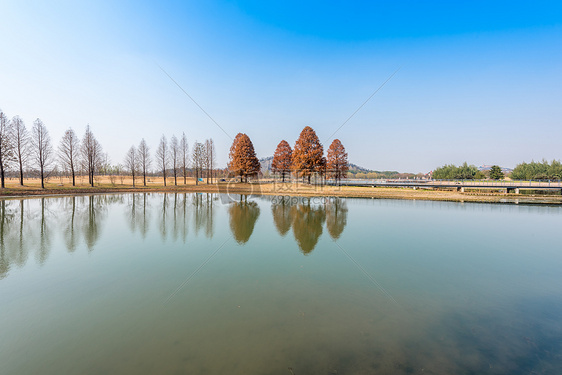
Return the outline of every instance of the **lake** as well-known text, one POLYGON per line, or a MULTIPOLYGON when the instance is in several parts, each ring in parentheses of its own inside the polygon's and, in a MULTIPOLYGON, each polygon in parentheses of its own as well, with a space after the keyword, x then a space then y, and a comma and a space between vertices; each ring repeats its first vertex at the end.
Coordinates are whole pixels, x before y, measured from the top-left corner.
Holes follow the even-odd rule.
POLYGON ((360 199, 292 198, 154 193, 0 200, 0 374, 155 374, 400 374, 555 374, 562 368, 562 207, 360 199))

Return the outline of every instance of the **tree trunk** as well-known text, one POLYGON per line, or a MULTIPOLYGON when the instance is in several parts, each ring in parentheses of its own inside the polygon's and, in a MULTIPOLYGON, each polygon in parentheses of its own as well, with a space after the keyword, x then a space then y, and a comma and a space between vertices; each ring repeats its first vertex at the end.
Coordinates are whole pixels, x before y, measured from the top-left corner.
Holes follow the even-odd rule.
POLYGON ((72 186, 75 186, 75 172, 73 168, 72 169, 72 186))
POLYGON ((22 186, 24 185, 23 180, 23 166, 21 160, 21 158, 19 163, 20 165, 20 185, 22 186))
POLYGON ((41 184, 41 188, 44 189, 44 170, 42 165, 40 169, 41 184))
POLYGON ((147 171, 143 170, 143 183, 145 187, 146 185, 146 172, 147 171))
POLYGON ((5 177, 3 164, 0 161, 0 166, 1 182, 1 187, 2 189, 5 188, 5 177))

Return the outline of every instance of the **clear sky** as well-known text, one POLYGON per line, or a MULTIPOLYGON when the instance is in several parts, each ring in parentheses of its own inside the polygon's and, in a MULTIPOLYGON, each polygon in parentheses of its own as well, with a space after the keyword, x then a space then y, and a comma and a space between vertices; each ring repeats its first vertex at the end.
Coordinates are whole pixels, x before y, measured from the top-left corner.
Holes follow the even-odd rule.
POLYGON ((397 68, 402 68, 336 135, 348 150, 350 162, 372 169, 426 172, 445 163, 497 164, 511 168, 521 161, 562 158, 562 2, 558 1, 308 1, 221 1, 209 0, 179 2, 107 1, 13 1, 0 3, 0 108, 9 116, 20 115, 30 129, 35 118, 42 118, 57 145, 65 129, 72 126, 81 137, 88 122, 113 163, 121 163, 128 148, 144 137, 154 151, 161 135, 186 134, 191 143, 212 137, 216 144, 219 164, 225 165, 231 141, 160 69, 160 65, 232 137, 243 131, 251 137, 259 157, 271 156, 282 138, 293 145, 304 125, 313 127, 327 150, 331 135, 397 68))

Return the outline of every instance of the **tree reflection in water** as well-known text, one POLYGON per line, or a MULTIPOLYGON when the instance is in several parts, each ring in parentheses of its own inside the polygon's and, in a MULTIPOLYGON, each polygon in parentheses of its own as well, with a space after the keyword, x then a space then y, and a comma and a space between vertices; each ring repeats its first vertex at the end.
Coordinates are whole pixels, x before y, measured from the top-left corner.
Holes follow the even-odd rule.
POLYGON ((291 229, 291 225, 293 220, 294 212, 294 206, 290 205, 290 200, 282 199, 278 203, 274 201, 271 207, 272 209, 272 214, 275 226, 280 235, 283 236, 291 229))
MULTIPOLYGON (((125 214, 131 233, 139 233, 145 239, 151 226, 155 224, 163 240, 170 238, 174 241, 180 240, 186 242, 191 227, 195 236, 201 234, 208 238, 214 237, 216 202, 219 196, 209 193, 172 193, 154 195, 162 200, 157 205, 149 193, 125 195, 99 195, 13 200, 0 200, 0 279, 5 278, 13 266, 23 267, 32 253, 39 264, 43 264, 49 256, 56 230, 61 230, 64 248, 73 253, 83 243, 89 252, 93 251, 101 235, 103 225, 111 205, 120 204, 125 207, 125 214), (157 214, 156 222, 151 222, 152 210, 157 214)), ((303 254, 309 254, 317 245, 325 222, 329 234, 334 240, 340 237, 347 223, 347 209, 345 200, 332 198, 317 204, 306 198, 273 200, 271 208, 274 224, 279 234, 283 237, 292 229, 295 240, 303 254)), ((259 204, 241 195, 240 200, 229 205, 228 210, 230 229, 236 241, 240 244, 248 243, 260 214, 259 204)))
POLYGON ((45 199, 47 198, 41 198, 41 215, 39 229, 39 237, 40 239, 38 251, 36 255, 37 260, 40 264, 44 264, 47 258, 50 251, 51 237, 50 229, 51 223, 50 217, 52 216, 52 212, 49 210, 50 202, 45 199))
POLYGON ((293 233, 296 241, 303 254, 308 255, 315 247, 322 233, 322 228, 326 218, 325 208, 321 205, 311 205, 310 199, 306 199, 306 201, 296 206, 296 210, 294 212, 294 218, 292 224, 293 233))
POLYGON ((127 208, 126 215, 128 219, 129 227, 132 233, 134 233, 138 230, 142 238, 146 238, 146 235, 149 229, 150 219, 150 206, 147 200, 147 194, 137 194, 133 193, 133 194, 127 196, 127 208))
POLYGON ((347 216, 348 210, 346 201, 338 198, 334 198, 329 200, 326 205, 326 225, 329 233, 333 240, 337 240, 341 235, 347 223, 347 216))
POLYGON ((214 234, 214 209, 215 211, 214 203, 217 198, 214 194, 208 193, 197 193, 193 195, 194 219, 194 223, 195 233, 198 234, 202 229, 206 237, 212 238, 214 234))
POLYGON ((241 201, 232 203, 230 204, 229 209, 230 226, 234 239, 240 244, 245 244, 251 236, 253 232, 255 224, 260 214, 260 209, 257 203, 252 201, 248 201, 246 197, 241 197, 241 201))
POLYGON ((286 198, 272 199, 272 214, 275 227, 282 237, 292 228, 294 237, 301 251, 306 255, 312 252, 316 246, 323 232, 323 226, 325 221, 330 236, 335 240, 340 237, 347 223, 347 214, 348 210, 345 200, 338 198, 321 198, 321 203, 313 203, 314 198, 286 198))
POLYGON ((91 195, 86 198, 86 209, 82 217, 82 221, 83 225, 82 230, 84 235, 85 243, 90 253, 94 248, 101 235, 102 224, 107 215, 108 207, 109 205, 123 202, 123 196, 119 195, 91 195))
POLYGON ((77 214, 76 199, 76 196, 62 198, 63 212, 63 216, 65 216, 65 220, 63 222, 63 235, 66 247, 69 252, 75 252, 77 245, 80 231, 79 227, 75 225, 75 221, 77 214))

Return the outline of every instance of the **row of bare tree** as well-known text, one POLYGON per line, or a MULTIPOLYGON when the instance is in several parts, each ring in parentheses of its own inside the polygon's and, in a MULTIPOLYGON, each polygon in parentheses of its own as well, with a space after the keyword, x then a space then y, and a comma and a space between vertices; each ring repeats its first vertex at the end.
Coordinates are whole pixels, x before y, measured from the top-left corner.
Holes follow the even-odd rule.
MULTIPOLYGON (((72 128, 66 130, 56 150, 54 149, 47 128, 39 118, 34 121, 31 133, 27 130, 24 122, 18 115, 10 119, 0 109, 0 172, 1 188, 5 187, 6 171, 18 171, 20 184, 24 185, 24 171, 31 169, 38 172, 43 189, 45 179, 52 175, 59 168, 72 178, 72 185, 76 187, 76 175, 88 175, 88 183, 93 187, 95 175, 104 170, 126 170, 133 178, 133 187, 136 179, 142 175, 144 187, 147 182, 147 176, 152 173, 151 166, 153 161, 146 141, 142 139, 138 147, 132 145, 125 157, 124 166, 110 167, 107 156, 88 125, 81 140, 72 128)), ((202 143, 195 141, 191 154, 186 136, 184 132, 179 140, 174 134, 169 142, 163 134, 155 153, 156 171, 161 172, 165 187, 168 175, 173 176, 175 186, 179 177, 182 177, 186 185, 188 173, 192 171, 197 182, 206 176, 207 182, 213 182, 213 172, 216 167, 216 153, 213 140, 209 139, 202 143)))
POLYGON ((5 113, 0 110, 0 172, 1 188, 5 187, 6 172, 11 169, 18 170, 20 183, 23 187, 24 179, 24 170, 31 168, 38 170, 42 188, 44 188, 44 181, 56 168, 58 163, 61 169, 69 171, 72 176, 73 186, 75 185, 75 177, 78 171, 83 171, 88 174, 90 185, 94 185, 94 175, 107 157, 103 152, 101 144, 96 140, 88 124, 82 140, 78 138, 73 129, 69 129, 65 132, 57 150, 54 150, 50 136, 46 126, 39 118, 34 121, 31 133, 29 133, 22 119, 18 115, 9 120, 5 113))
MULTIPOLYGON (((174 180, 174 185, 177 185, 178 177, 182 178, 185 185, 187 182, 188 171, 192 170, 197 184, 199 179, 203 177, 203 173, 206 172, 207 183, 213 182, 213 172, 216 162, 216 153, 213 140, 209 139, 202 143, 196 141, 193 146, 191 156, 189 152, 189 145, 185 133, 182 133, 180 140, 173 134, 169 143, 166 137, 162 135, 155 154, 156 169, 162 172, 164 187, 169 173, 170 173, 174 180)), ((143 179, 143 185, 146 186, 147 178, 152 162, 149 147, 143 138, 138 147, 132 145, 125 156, 124 164, 125 168, 133 176, 133 186, 135 186, 135 180, 136 176, 142 175, 143 179)))

